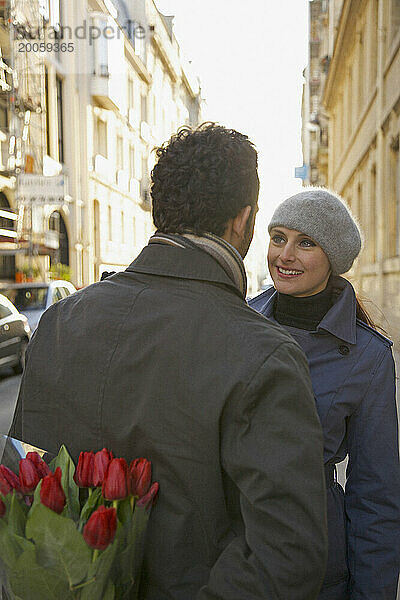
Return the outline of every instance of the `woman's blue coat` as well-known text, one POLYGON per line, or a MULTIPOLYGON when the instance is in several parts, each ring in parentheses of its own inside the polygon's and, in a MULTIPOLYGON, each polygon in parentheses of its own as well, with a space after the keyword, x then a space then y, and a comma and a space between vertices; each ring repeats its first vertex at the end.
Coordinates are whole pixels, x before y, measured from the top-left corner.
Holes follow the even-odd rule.
MULTIPOLYGON (((337 277, 333 283, 343 290, 335 303, 321 321, 315 332, 284 326, 303 349, 308 359, 316 403, 324 434, 324 458, 327 465, 339 463, 348 455, 345 492, 338 483, 327 484, 329 545, 328 567, 320 600, 395 600, 400 558, 400 479, 394 363, 391 348, 392 342, 356 318, 356 300, 353 288, 347 280, 337 277)), ((278 292, 271 287, 248 303, 255 309, 273 321, 273 305, 278 292)))

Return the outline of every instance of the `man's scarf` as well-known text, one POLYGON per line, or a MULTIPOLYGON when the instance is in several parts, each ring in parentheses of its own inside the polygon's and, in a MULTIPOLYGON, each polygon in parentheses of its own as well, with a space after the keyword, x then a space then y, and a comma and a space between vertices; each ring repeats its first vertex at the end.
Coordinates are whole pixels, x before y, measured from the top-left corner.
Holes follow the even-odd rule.
POLYGON ((158 231, 149 239, 149 244, 159 243, 164 244, 168 244, 176 247, 187 248, 199 248, 212 256, 217 261, 234 284, 239 290, 244 298, 246 297, 247 285, 247 279, 243 260, 240 254, 233 246, 223 239, 211 233, 205 233, 201 237, 189 232, 182 234, 166 234, 158 231))

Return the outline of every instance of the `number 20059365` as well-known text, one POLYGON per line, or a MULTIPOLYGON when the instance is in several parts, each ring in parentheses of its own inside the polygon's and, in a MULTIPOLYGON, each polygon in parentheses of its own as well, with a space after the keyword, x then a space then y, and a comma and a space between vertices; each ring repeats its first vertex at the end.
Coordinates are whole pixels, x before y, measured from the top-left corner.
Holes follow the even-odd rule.
POLYGON ((62 43, 56 42, 51 43, 47 42, 27 42, 18 42, 18 52, 38 52, 42 53, 46 52, 50 53, 53 52, 74 52, 74 42, 60 42, 62 43))

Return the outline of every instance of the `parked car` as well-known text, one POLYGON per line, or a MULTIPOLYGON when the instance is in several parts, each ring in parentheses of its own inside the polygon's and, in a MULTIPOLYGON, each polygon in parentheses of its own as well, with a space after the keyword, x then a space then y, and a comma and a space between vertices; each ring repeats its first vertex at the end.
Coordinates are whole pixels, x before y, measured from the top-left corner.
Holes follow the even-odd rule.
POLYGON ((25 352, 31 335, 31 331, 27 317, 19 312, 6 296, 0 294, 0 367, 12 367, 16 374, 22 373, 25 363, 25 352))
POLYGON ((27 317, 32 333, 36 328, 41 316, 45 310, 53 304, 75 292, 77 290, 72 283, 62 280, 55 280, 48 283, 43 282, 27 283, 4 284, 0 285, 0 293, 4 294, 15 306, 21 313, 27 317))

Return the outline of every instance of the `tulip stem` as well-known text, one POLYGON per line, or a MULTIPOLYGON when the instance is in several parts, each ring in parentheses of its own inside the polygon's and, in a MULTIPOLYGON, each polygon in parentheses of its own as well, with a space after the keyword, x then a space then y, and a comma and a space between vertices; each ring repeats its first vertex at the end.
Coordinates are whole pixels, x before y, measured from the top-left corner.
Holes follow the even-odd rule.
POLYGON ((98 549, 94 549, 93 555, 92 558, 92 562, 95 562, 96 558, 97 559, 99 552, 99 550, 98 549))
POLYGON ((119 501, 117 500, 113 500, 112 503, 112 505, 115 509, 117 512, 118 506, 119 501))
POLYGON ((131 496, 130 499, 130 504, 132 512, 134 511, 135 501, 136 497, 135 496, 131 496))
POLYGON ((89 487, 88 490, 88 498, 89 500, 92 495, 93 491, 93 489, 89 487))

